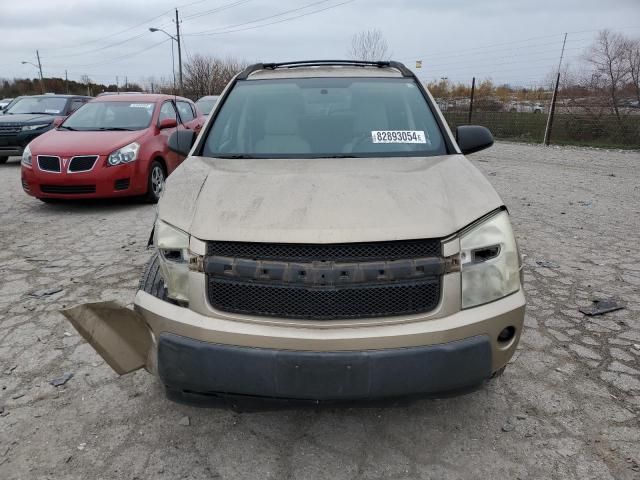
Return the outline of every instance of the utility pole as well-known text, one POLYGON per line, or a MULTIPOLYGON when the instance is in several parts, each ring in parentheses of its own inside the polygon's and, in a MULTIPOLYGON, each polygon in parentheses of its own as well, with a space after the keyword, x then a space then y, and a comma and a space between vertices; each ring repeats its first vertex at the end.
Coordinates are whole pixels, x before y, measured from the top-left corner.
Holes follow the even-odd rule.
POLYGON ((116 76, 116 93, 119 93, 119 78, 120 77, 116 76))
POLYGON ((554 90, 552 97, 549 113, 545 130, 544 138, 543 142, 547 147, 550 143, 551 133, 553 121, 555 110, 555 106, 559 87, 560 75, 561 66, 567 38, 567 33, 565 33, 558 68, 556 80, 554 90))
POLYGON ((468 118, 468 122, 470 125, 472 120, 473 106, 475 88, 475 77, 472 78, 472 83, 470 95, 470 101, 468 118))
POLYGON ((41 86, 41 93, 43 94, 45 93, 45 89, 43 77, 42 68, 38 50, 36 50, 36 52, 38 64, 39 73, 41 86))
POLYGON ((184 96, 183 76, 182 69, 181 41, 180 38, 179 15, 177 7, 175 10, 176 20, 175 18, 176 28, 176 38, 178 51, 179 69, 179 74, 180 96, 184 96))
POLYGON ((65 89, 67 94, 69 94, 68 78, 68 74, 66 68, 65 71, 65 89))
POLYGON ((125 76, 125 91, 128 91, 128 76, 125 76))

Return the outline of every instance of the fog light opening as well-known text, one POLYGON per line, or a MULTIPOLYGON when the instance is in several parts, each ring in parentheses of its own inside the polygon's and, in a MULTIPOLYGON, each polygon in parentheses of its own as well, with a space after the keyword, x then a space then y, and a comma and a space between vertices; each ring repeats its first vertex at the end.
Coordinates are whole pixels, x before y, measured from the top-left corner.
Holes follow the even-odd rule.
POLYGON ((505 344, 509 342, 514 338, 516 331, 515 327, 511 326, 507 326, 509 327, 504 328, 499 334, 497 338, 498 343, 505 344))

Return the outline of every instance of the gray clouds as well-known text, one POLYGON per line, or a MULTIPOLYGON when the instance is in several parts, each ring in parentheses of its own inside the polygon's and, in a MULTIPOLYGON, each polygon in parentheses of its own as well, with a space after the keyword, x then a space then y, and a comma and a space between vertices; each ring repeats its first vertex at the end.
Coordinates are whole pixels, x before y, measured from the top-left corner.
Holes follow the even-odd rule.
MULTIPOLYGON (((495 81, 525 84, 540 82, 557 63, 562 32, 583 32, 570 34, 567 49, 567 58, 575 63, 598 29, 607 28, 640 37, 640 3, 636 0, 548 0, 526 1, 491 0, 451 0, 438 2, 426 0, 357 0, 333 9, 267 27, 209 36, 191 36, 198 32, 220 29, 317 2, 313 0, 253 0, 219 12, 192 18, 188 16, 233 3, 238 0, 167 1, 124 0, 100 1, 0 0, 0 25, 2 30, 0 77, 36 76, 33 66, 20 64, 21 60, 35 61, 35 49, 40 49, 45 76, 63 76, 66 68, 73 79, 88 74, 98 82, 114 82, 116 75, 133 81, 148 76, 169 77, 171 70, 170 42, 158 44, 166 38, 163 34, 147 32, 150 26, 160 26, 174 34, 171 9, 177 3, 184 18, 181 26, 187 54, 199 53, 243 58, 252 61, 273 61, 306 58, 341 58, 345 56, 352 34, 370 28, 379 28, 388 40, 393 57, 412 65, 416 59, 423 59, 423 69, 417 72, 426 80, 446 76, 453 80, 468 81, 471 76, 490 77, 495 81), (134 26, 125 33, 113 34, 134 26)), ((292 14, 296 15, 346 1, 332 0, 292 14)))

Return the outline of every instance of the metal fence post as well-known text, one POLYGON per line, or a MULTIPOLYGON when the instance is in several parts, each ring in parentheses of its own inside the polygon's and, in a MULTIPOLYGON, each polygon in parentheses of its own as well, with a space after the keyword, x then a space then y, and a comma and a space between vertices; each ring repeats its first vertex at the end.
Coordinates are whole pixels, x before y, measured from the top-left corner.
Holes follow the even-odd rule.
POLYGON ((475 88, 475 77, 473 77, 472 80, 471 92, 470 97, 470 101, 468 117, 468 124, 471 124, 472 119, 473 107, 474 96, 475 88))
POLYGON ((548 146, 550 143, 551 132, 555 110, 556 99, 559 86, 561 68, 567 37, 567 33, 565 33, 560 57, 555 85, 548 117, 544 135, 543 144, 548 146))

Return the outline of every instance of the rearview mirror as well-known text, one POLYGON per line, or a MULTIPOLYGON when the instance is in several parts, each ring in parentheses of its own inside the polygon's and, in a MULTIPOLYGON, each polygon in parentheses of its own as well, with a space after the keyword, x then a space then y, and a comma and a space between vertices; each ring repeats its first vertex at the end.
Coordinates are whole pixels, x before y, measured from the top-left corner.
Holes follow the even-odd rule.
POLYGON ((486 127, 473 125, 469 125, 465 126, 458 126, 456 129, 456 140, 463 154, 470 154, 490 147, 493 145, 494 141, 492 134, 486 127))
POLYGON ((196 135, 194 131, 190 130, 177 130, 170 135, 168 142, 168 148, 172 151, 184 156, 188 155, 196 139, 196 135))
POLYGON ((175 118, 165 118, 159 121, 159 129, 164 129, 173 128, 177 127, 177 122, 175 118))

